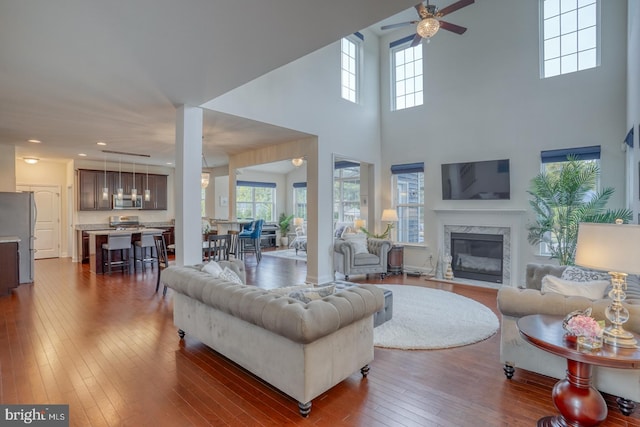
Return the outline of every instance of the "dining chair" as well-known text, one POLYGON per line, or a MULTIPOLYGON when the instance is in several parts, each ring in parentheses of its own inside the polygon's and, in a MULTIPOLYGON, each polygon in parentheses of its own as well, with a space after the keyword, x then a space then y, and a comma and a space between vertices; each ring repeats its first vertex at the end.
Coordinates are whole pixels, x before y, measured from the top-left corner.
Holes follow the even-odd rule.
POLYGON ((209 235, 207 241, 208 241, 207 254, 207 260, 212 261, 229 260, 230 247, 231 243, 231 235, 227 234, 225 235, 209 235))
POLYGON ((253 222, 251 229, 246 229, 240 232, 238 235, 240 258, 243 259, 246 253, 254 253, 258 264, 261 260, 261 236, 264 220, 260 219, 253 222))
MULTIPOLYGON (((158 271, 157 282, 155 292, 157 293, 159 288, 161 276, 161 271, 168 267, 169 265, 167 250, 164 239, 163 234, 153 235, 154 241, 158 258, 158 271)), ((163 291, 163 296, 165 296, 167 291, 167 287, 165 283, 163 291)))

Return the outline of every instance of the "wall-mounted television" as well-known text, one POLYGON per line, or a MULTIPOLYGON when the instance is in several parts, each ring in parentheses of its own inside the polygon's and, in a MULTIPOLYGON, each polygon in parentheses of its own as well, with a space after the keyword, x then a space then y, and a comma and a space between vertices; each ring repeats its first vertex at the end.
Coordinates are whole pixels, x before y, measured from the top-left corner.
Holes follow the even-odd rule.
POLYGON ((441 164, 442 174, 442 190, 443 200, 501 200, 510 199, 510 166, 509 159, 503 159, 499 160, 481 161, 463 163, 441 164))

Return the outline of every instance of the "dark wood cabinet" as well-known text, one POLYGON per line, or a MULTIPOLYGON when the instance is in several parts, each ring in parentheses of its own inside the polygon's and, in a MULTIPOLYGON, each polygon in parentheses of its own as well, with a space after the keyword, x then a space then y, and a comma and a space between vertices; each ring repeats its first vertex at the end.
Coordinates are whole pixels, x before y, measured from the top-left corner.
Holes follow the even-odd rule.
POLYGON ((105 175, 104 171, 86 170, 79 170, 79 210, 110 210, 111 208, 112 178, 109 172, 105 175), (103 199, 103 189, 105 182, 110 191, 106 200, 103 199))
MULTIPOLYGON (((78 173, 79 201, 79 211, 98 210, 112 210, 112 199, 118 188, 122 188, 125 194, 130 194, 134 186, 134 177, 132 172, 109 171, 89 170, 79 169, 78 173), (107 201, 102 198, 102 190, 105 185, 109 190, 107 201)), ((135 187, 139 195, 143 196, 143 204, 142 209, 149 210, 168 210, 167 175, 148 174, 148 186, 151 197, 149 201, 144 201, 144 192, 147 187, 147 173, 135 173, 135 187)))
POLYGON ((0 275, 0 297, 9 294, 12 288, 19 286, 19 261, 18 242, 5 242, 0 244, 0 272, 3 272, 0 275))
POLYGON ((87 232, 86 231, 82 231, 82 259, 81 263, 85 264, 89 263, 89 236, 87 232))
POLYGON ((144 190, 148 188, 150 192, 150 201, 143 200, 143 209, 150 210, 168 210, 167 181, 167 175, 162 175, 148 174, 148 187, 147 186, 147 176, 143 174, 143 183, 142 190, 138 190, 140 194, 144 196, 144 190))

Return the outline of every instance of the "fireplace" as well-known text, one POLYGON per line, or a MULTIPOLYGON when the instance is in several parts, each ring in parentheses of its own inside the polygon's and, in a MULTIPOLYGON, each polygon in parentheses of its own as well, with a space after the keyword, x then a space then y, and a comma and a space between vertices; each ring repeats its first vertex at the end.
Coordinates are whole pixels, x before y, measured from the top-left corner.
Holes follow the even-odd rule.
POLYGON ((503 283, 503 262, 504 258, 503 243, 503 234, 468 233, 450 232, 451 240, 450 246, 452 261, 451 261, 454 277, 471 279, 495 283, 503 283))

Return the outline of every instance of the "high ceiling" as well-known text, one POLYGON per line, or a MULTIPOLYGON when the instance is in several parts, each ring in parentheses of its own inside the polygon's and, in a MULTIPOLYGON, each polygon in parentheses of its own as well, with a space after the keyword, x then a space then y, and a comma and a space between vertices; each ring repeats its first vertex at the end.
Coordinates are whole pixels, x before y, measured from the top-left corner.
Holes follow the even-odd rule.
MULTIPOLYGON (((0 144, 15 145, 17 157, 32 156, 49 159, 76 158, 82 152, 90 159, 103 160, 102 149, 152 155, 147 163, 159 165, 174 161, 175 107, 182 104, 198 106, 255 78, 398 12, 410 8, 416 0, 332 0, 320 1, 298 0, 183 0, 132 0, 124 2, 97 0, 2 0, 0 4, 0 144), (42 140, 41 144, 29 143, 28 139, 42 140), (107 147, 97 146, 98 141, 106 141, 107 147)), ((264 144, 271 144, 299 138, 304 135, 294 131, 207 111, 204 120, 205 153, 210 167, 225 163, 227 154, 264 144)))

